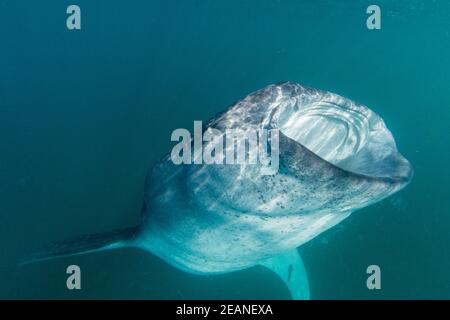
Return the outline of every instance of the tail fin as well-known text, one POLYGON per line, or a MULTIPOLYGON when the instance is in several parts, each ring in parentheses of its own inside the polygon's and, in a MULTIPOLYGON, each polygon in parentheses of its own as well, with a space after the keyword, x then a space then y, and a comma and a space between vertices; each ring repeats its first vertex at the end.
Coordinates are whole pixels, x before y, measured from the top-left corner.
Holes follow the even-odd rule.
POLYGON ((138 232, 138 227, 122 229, 104 233, 85 235, 51 243, 44 247, 41 251, 31 254, 20 262, 20 265, 23 265, 35 262, 47 260, 59 257, 69 256, 117 248, 123 247, 131 244, 133 239, 135 238, 138 232))

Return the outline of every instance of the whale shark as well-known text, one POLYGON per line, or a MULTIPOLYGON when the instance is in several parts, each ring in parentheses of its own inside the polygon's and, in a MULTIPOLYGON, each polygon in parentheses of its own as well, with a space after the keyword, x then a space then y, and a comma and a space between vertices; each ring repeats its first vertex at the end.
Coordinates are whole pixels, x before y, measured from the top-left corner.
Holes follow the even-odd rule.
MULTIPOLYGON (((412 180, 413 172, 411 164, 398 152, 394 138, 381 117, 367 107, 333 93, 306 87, 292 81, 268 86, 250 94, 210 120, 203 127, 204 131, 214 128, 222 130, 237 128, 241 130, 275 129, 279 130, 278 152, 279 162, 277 171, 268 175, 261 164, 219 165, 195 164, 174 164, 169 154, 150 169, 146 179, 141 221, 138 226, 99 234, 81 236, 53 243, 26 259, 27 263, 58 257, 125 247, 135 247, 157 256, 173 266, 186 272, 203 275, 222 274, 261 265, 273 271, 286 285, 294 299, 310 299, 310 292, 306 269, 298 250, 300 246, 347 218, 351 213, 380 201, 404 188, 412 180)), ((204 147, 214 142, 203 141, 204 147)))

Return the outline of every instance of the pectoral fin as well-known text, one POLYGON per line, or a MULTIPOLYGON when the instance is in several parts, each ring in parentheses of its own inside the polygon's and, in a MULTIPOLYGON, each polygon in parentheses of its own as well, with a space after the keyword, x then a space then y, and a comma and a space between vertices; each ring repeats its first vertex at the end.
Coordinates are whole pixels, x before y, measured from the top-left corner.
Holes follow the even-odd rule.
POLYGON ((270 259, 263 263, 260 264, 271 270, 281 278, 288 288, 294 300, 309 300, 310 298, 308 279, 304 265, 297 249, 295 249, 270 259))

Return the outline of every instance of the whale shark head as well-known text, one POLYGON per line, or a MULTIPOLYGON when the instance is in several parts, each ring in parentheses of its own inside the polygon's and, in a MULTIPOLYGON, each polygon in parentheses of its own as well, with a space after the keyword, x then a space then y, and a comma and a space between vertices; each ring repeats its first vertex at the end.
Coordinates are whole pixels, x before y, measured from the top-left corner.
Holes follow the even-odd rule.
MULTIPOLYGON (((230 129, 237 129, 247 132, 263 129, 278 130, 278 138, 275 146, 274 139, 268 139, 269 149, 278 151, 276 172, 266 173, 267 166, 258 163, 230 164, 174 164, 169 155, 150 172, 146 191, 147 209, 144 214, 147 238, 143 240, 150 250, 178 267, 191 272, 208 273, 225 272, 244 268, 258 263, 285 251, 297 247, 343 220, 352 212, 379 201, 405 187, 411 179, 413 170, 410 164, 398 151, 392 135, 381 118, 367 107, 332 93, 308 88, 291 82, 270 86, 251 94, 208 122, 202 132, 213 129, 223 133, 230 129)), ((214 148, 213 144, 222 143, 223 139, 202 141, 204 150, 214 148)), ((229 146, 223 146, 225 155, 229 146)))
MULTIPOLYGON (((380 117, 366 107, 332 93, 311 89, 291 83, 269 86, 246 97, 228 110, 208 123, 206 130, 213 127, 225 133, 227 129, 238 128, 245 131, 267 128, 279 130, 279 169, 272 175, 265 175, 261 164, 244 164, 240 166, 198 166, 181 168, 183 172, 189 172, 187 182, 192 186, 194 192, 202 192, 203 196, 192 198, 198 201, 232 207, 241 211, 271 215, 301 214, 316 213, 320 210, 329 210, 347 213, 377 201, 402 188, 410 181, 413 172, 410 163, 398 152, 392 135, 380 117)), ((207 147, 215 142, 204 142, 207 147)))

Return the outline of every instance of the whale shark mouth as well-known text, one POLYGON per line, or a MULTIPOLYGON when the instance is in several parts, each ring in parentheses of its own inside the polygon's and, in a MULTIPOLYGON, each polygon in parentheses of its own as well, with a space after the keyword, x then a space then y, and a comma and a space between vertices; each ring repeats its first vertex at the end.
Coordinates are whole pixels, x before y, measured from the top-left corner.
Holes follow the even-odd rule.
MULTIPOLYGON (((398 152, 394 139, 381 117, 368 108, 338 95, 318 90, 301 87, 300 92, 284 100, 281 104, 278 113, 274 115, 275 122, 274 126, 278 128, 287 137, 299 143, 326 161, 344 170, 354 173, 372 177, 400 179, 409 181, 412 176, 412 168, 408 161, 398 152)), ((280 92, 280 96, 284 93, 280 92)))
POLYGON ((326 101, 322 101, 304 106, 301 110, 292 114, 291 117, 281 124, 281 131, 287 136, 302 144, 319 156, 328 161, 337 165, 350 157, 354 156, 366 143, 368 135, 368 118, 363 114, 357 111, 345 110, 342 106, 326 101))

